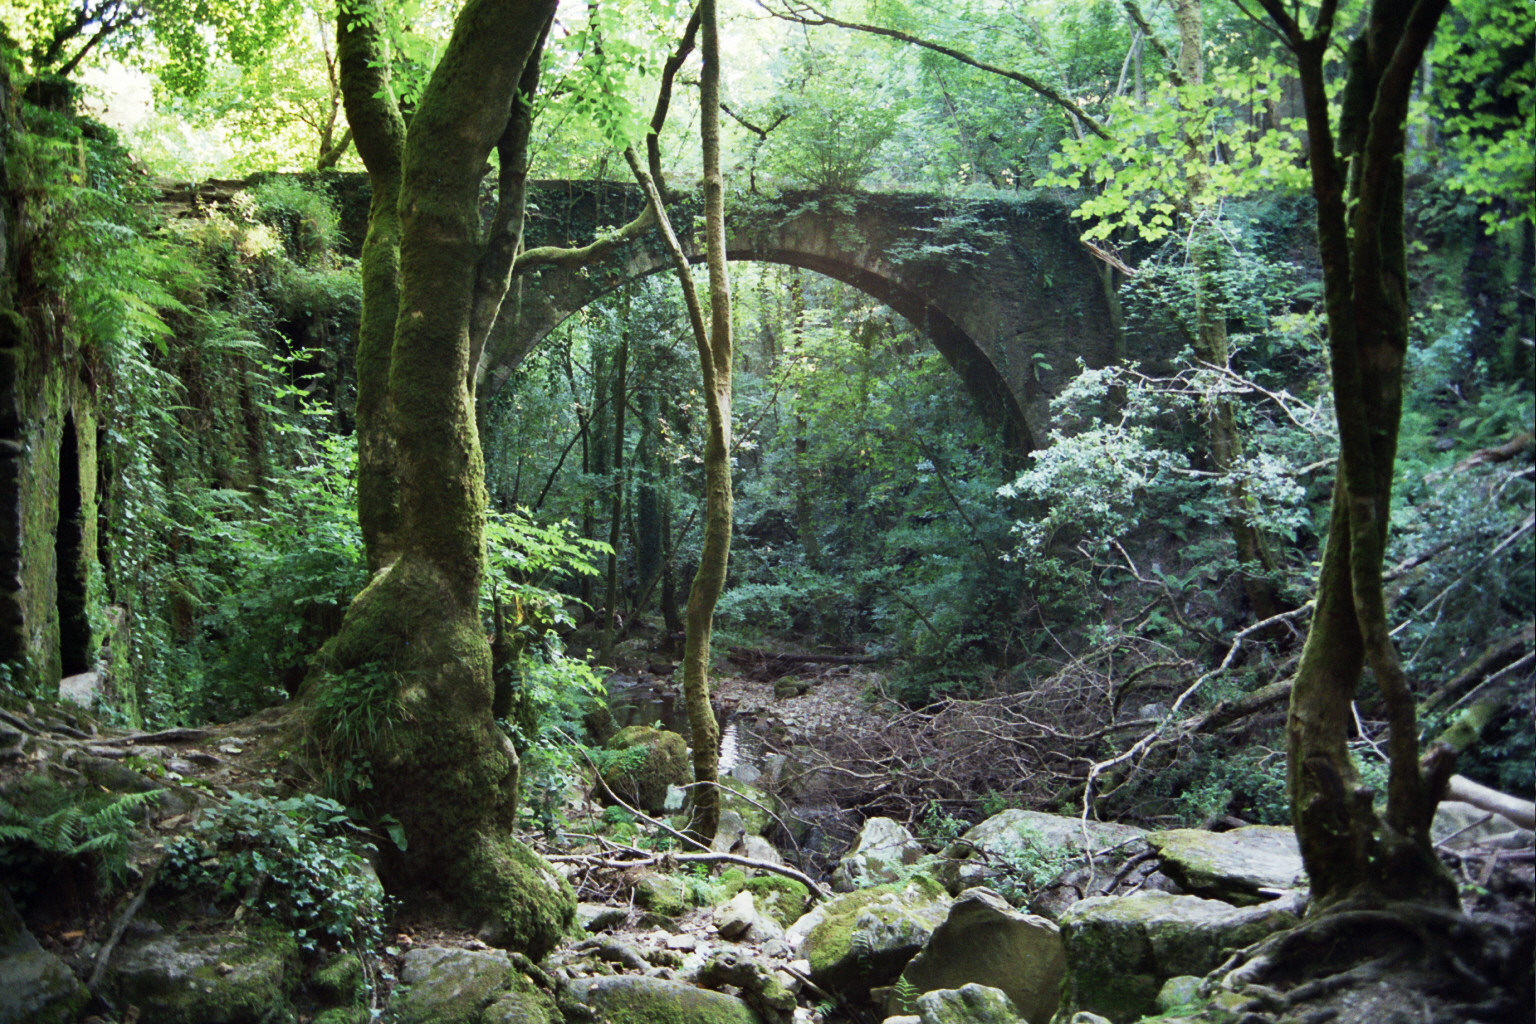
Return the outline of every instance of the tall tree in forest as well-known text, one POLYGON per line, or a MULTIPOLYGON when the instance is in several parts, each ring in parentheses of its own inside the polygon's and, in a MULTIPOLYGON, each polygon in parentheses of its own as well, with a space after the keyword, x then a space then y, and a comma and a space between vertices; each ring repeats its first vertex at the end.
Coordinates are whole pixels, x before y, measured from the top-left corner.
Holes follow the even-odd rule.
POLYGON ((733 354, 730 289, 726 258, 723 178, 720 166, 720 73, 716 0, 701 0, 698 8, 702 61, 700 80, 706 251, 709 285, 709 316, 707 324, 687 258, 667 217, 653 172, 648 172, 632 149, 625 153, 632 170, 647 195, 648 205, 659 224, 677 270, 700 359, 706 410, 704 539, 686 608, 683 683, 691 734, 694 777, 689 831, 707 844, 718 829, 720 806, 718 787, 719 729, 710 702, 709 662, 714 609, 725 584, 732 530, 731 418, 733 354))
POLYGON ((481 925, 488 940, 543 955, 569 927, 575 908, 569 887, 511 835, 519 774, 517 755, 492 718, 491 653, 480 614, 485 495, 471 384, 476 350, 506 291, 521 232, 526 126, 520 94, 529 90, 557 0, 468 0, 404 133, 378 77, 383 10, 358 1, 341 13, 344 88, 356 139, 383 196, 375 195, 366 264, 365 303, 385 303, 365 313, 373 362, 358 382, 380 420, 364 427, 388 439, 395 502, 381 502, 388 529, 369 528, 370 561, 378 570, 349 608, 339 634, 318 654, 293 721, 331 766, 361 765, 373 784, 361 797, 373 814, 395 818, 406 844, 386 867, 395 879, 432 882, 481 925), (493 147, 501 157, 498 205, 489 230, 481 228, 480 186, 493 147), (386 191, 398 173, 398 199, 392 204, 386 191))
POLYGON ((1429 771, 1420 765, 1414 694, 1389 634, 1381 571, 1389 521, 1409 321, 1403 217, 1405 122, 1416 71, 1447 0, 1373 0, 1360 33, 1348 47, 1348 75, 1336 128, 1330 111, 1326 62, 1339 13, 1337 0, 1322 0, 1309 26, 1302 23, 1299 5, 1257 0, 1295 58, 1303 92, 1317 219, 1340 454, 1314 616, 1292 692, 1286 728, 1289 793, 1295 827, 1316 903, 1322 907, 1349 899, 1414 899, 1456 906, 1457 889, 1433 852, 1428 829, 1450 770, 1444 758, 1429 757, 1429 771), (1364 666, 1368 664, 1384 699, 1389 719, 1389 783, 1384 817, 1378 816, 1347 749, 1352 709, 1364 666))

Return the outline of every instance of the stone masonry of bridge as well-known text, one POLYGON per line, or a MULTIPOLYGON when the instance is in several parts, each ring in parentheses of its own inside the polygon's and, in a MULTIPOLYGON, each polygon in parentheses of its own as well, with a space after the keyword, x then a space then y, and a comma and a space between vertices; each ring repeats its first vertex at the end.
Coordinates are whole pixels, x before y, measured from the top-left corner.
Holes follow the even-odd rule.
MULTIPOLYGON (((929 338, 963 380, 981 410, 1001 425, 1011 446, 1027 451, 1046 440, 1050 399, 1076 371, 1079 359, 1091 366, 1103 366, 1114 358, 1114 329, 1098 270, 1081 244, 1067 206, 1049 197, 966 200, 914 194, 822 195, 791 192, 774 197, 739 195, 728 197, 728 258, 774 262, 816 271, 854 286, 897 311, 929 338)), ((477 371, 482 402, 495 392, 536 344, 572 313, 631 280, 672 267, 655 231, 582 268, 538 268, 516 280, 477 371)), ((637 187, 615 183, 548 181, 531 189, 526 244, 580 246, 634 217, 643 201, 637 187)), ((683 198, 668 213, 694 259, 703 259, 693 231, 697 204, 683 198)))
MULTIPOLYGON (((1079 360, 1090 366, 1104 366, 1115 358, 1116 337, 1099 269, 1081 243, 1067 204, 1046 194, 963 199, 909 193, 834 195, 787 193, 771 196, 738 193, 727 197, 728 257, 798 266, 846 282, 892 308, 916 326, 956 370, 983 414, 999 424, 1010 447, 1025 453, 1048 439, 1050 399, 1076 374, 1079 360)), ((482 408, 541 340, 573 313, 632 280, 673 267, 655 230, 582 267, 542 266, 516 278, 475 373, 482 408)), ((539 181, 530 188, 526 245, 576 247, 631 220, 642 208, 641 192, 631 183, 539 181)), ((366 231, 369 191, 366 175, 340 171, 295 176, 328 189, 338 200, 343 235, 353 256, 366 231)), ((264 177, 164 188, 164 202, 193 216, 264 177)), ((703 258, 694 226, 701 210, 696 199, 683 197, 668 208, 691 259, 703 258)), ((1130 357, 1157 364, 1168 339, 1137 335, 1130 357)))

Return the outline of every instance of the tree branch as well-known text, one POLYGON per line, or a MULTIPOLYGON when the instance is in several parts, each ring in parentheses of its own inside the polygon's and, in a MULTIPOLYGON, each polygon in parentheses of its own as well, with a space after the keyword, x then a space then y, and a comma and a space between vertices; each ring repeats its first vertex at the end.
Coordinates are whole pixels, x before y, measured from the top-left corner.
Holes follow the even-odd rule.
POLYGON ((1023 85, 1080 120, 1094 134, 1106 140, 1110 137, 1104 126, 1062 93, 1033 76, 1003 68, 981 61, 953 48, 902 31, 869 24, 845 21, 831 16, 797 0, 783 0, 784 10, 776 10, 763 0, 757 0, 758 5, 774 18, 812 27, 829 26, 881 36, 939 53, 969 66, 1023 85))

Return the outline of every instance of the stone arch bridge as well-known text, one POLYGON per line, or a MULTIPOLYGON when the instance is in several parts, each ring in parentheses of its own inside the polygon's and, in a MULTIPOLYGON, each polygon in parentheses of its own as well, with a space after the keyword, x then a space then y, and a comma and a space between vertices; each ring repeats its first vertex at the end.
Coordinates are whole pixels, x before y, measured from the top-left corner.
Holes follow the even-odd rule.
MULTIPOLYGON (((924 333, 958 373, 983 412, 1001 424, 1011 447, 1028 451, 1045 438, 1051 397, 1074 373, 1079 358, 1096 367, 1114 359, 1115 333, 1099 269, 1079 241, 1065 205, 1047 198, 963 200, 911 194, 820 195, 793 192, 770 198, 751 195, 727 197, 729 259, 777 262, 815 271, 850 284, 897 311, 924 333)), ((672 267, 655 231, 617 248, 597 263, 574 269, 552 266, 533 270, 516 280, 476 372, 482 401, 492 395, 540 340, 578 309, 634 279, 672 267)), ((538 183, 530 192, 527 245, 580 245, 634 217, 644 204, 638 187, 612 183, 562 181, 538 183)), ((683 233, 694 223, 699 208, 683 199, 669 210, 674 225, 683 233)), ((702 260, 702 242, 689 231, 689 258, 702 260)))

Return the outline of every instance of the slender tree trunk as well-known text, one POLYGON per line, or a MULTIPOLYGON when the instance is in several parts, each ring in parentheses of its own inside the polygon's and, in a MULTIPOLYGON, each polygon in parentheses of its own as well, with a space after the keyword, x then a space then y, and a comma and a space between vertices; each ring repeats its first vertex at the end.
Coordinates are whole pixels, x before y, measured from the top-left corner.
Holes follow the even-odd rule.
MULTIPOLYGON (((1242 434, 1232 402, 1220 393, 1212 398, 1205 413, 1211 469, 1227 478, 1225 523, 1235 543, 1243 587, 1257 619, 1268 619, 1285 610, 1270 575, 1276 567, 1266 540, 1253 521, 1255 505, 1243 481, 1232 476, 1242 462, 1242 434)), ((1185 212, 1191 219, 1191 259, 1196 285, 1196 328, 1192 344, 1196 357, 1207 364, 1225 370, 1230 358, 1226 302, 1220 278, 1226 245, 1201 204, 1208 187, 1205 150, 1199 132, 1203 118, 1192 110, 1185 137, 1185 212)), ((1202 0, 1177 0, 1175 12, 1180 38, 1176 74, 1185 88, 1200 88, 1204 81, 1202 0)))
POLYGON ((730 294, 725 245, 723 180, 720 169, 719 130, 720 69, 715 0, 701 0, 699 7, 702 45, 701 98, 701 146, 703 159, 706 248, 709 282, 709 316, 707 324, 689 264, 663 207, 657 187, 633 150, 625 152, 632 171, 645 191, 677 270, 699 355, 707 416, 705 448, 705 525, 699 565, 688 596, 682 665, 684 694, 690 724, 694 774, 689 831, 704 843, 712 840, 718 827, 720 806, 718 781, 719 729, 710 702, 709 668, 713 610, 726 580, 732 523, 731 434, 732 353, 730 294))
MULTIPOLYGON (((811 495, 811 483, 808 463, 809 447, 807 423, 796 394, 794 415, 795 431, 793 454, 796 529, 800 539, 807 567, 820 572, 822 560, 811 495)), ((797 356, 804 358, 805 312, 803 284, 798 268, 792 268, 790 287, 793 347, 797 356)))
POLYGON ((731 435, 732 375, 733 366, 730 286, 726 260, 723 180, 720 163, 720 60, 716 0, 700 0, 702 67, 700 85, 706 245, 709 284, 710 316, 708 339, 699 345, 708 420, 705 451, 706 513, 700 564, 690 591, 686 612, 687 632, 683 661, 684 687, 692 733, 695 783, 691 829, 708 842, 718 829, 720 805, 718 785, 718 727, 710 703, 709 664, 713 611, 726 579, 732 527, 731 435))
POLYGON ((1445 0, 1374 0, 1368 24, 1351 49, 1336 153, 1324 67, 1334 13, 1330 2, 1308 35, 1281 0, 1259 0, 1297 56, 1306 113, 1340 444, 1340 460, 1314 615, 1292 692, 1287 721, 1288 779, 1294 824, 1318 907, 1350 899, 1417 899, 1455 906, 1457 890, 1430 846, 1429 825, 1451 764, 1442 757, 1428 776, 1419 763, 1414 699, 1389 635, 1381 577, 1400 415, 1402 371, 1407 342, 1406 251, 1402 220, 1404 128, 1413 75, 1445 6, 1445 0), (1362 787, 1347 746, 1357 685, 1368 662, 1382 693, 1389 719, 1389 785, 1385 818, 1375 814, 1372 792, 1362 787))
POLYGON ((610 664, 619 616, 619 561, 624 503, 624 477, 625 405, 629 348, 629 303, 626 297, 623 310, 624 322, 613 378, 610 403, 613 413, 612 462, 613 481, 610 507, 609 552, 607 570, 606 607, 600 662, 610 664))

